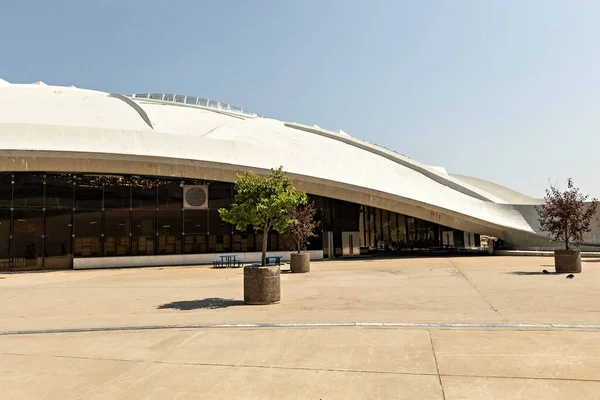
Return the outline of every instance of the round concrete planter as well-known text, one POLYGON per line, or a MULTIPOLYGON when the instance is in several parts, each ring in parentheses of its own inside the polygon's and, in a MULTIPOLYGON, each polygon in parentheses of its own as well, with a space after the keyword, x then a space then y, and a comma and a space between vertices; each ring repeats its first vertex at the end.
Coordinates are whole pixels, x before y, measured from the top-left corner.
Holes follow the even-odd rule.
POLYGON ((310 271, 310 253, 306 252, 304 253, 291 253, 291 273, 306 273, 310 271))
POLYGON ((279 303, 281 295, 280 286, 280 266, 246 266, 244 269, 244 300, 246 304, 255 305, 263 305, 279 303))
POLYGON ((579 273, 582 271, 581 260, 581 254, 580 250, 556 250, 554 253, 555 265, 555 269, 556 273, 579 273))

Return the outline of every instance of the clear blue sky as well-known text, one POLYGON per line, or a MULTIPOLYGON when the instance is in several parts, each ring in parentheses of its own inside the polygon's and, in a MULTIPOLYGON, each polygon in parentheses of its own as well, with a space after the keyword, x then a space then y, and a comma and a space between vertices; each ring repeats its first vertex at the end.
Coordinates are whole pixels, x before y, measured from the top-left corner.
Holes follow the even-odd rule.
POLYGON ((216 98, 277 119, 318 125, 333 130, 342 129, 353 136, 392 148, 424 163, 445 166, 449 172, 472 175, 499 183, 531 195, 541 196, 548 183, 572 177, 585 192, 600 197, 597 162, 600 148, 600 1, 529 0, 499 1, 462 0, 418 1, 296 0, 188 0, 52 0, 0 0, 0 77, 11 82, 43 82, 124 93, 145 92, 170 92, 216 98))

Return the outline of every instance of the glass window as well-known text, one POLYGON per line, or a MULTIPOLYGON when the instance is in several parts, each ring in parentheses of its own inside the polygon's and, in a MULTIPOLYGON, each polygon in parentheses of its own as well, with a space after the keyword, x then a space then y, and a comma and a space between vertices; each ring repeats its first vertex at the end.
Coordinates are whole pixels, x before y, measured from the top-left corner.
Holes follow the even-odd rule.
POLYGON ((381 210, 380 209, 376 209, 374 210, 375 218, 375 228, 376 240, 379 241, 383 239, 382 234, 381 214, 381 210))
POLYGON ((213 183, 208 186, 209 198, 209 208, 214 209, 225 208, 229 206, 232 202, 232 185, 228 183, 213 183))
POLYGON ((398 240, 398 231, 397 220, 398 216, 396 213, 390 212, 391 235, 391 241, 397 244, 398 240))
POLYGON ((390 229, 389 212, 386 210, 382 210, 382 227, 383 239, 385 243, 389 243, 390 241, 390 229))
POLYGON ((72 175, 68 174, 46 174, 45 197, 45 207, 53 209, 73 209, 74 200, 74 180, 72 175))
POLYGON ((175 98, 175 102, 182 103, 186 102, 185 101, 185 97, 187 96, 183 95, 176 95, 175 98))
POLYGON ((453 230, 454 232, 454 238, 453 236, 454 242, 454 246, 459 247, 463 247, 464 245, 464 232, 462 231, 457 230, 453 230))
POLYGON ((208 100, 203 98, 198 98, 198 102, 197 105, 206 107, 207 105, 208 107, 208 100))
POLYGON ((160 211, 158 215, 159 221, 159 235, 179 235, 183 232, 183 228, 182 224, 183 220, 183 215, 181 211, 171 210, 173 211, 160 211))
POLYGON ((158 209, 176 209, 181 210, 183 207, 183 188, 181 183, 169 183, 163 184, 158 186, 158 209))
POLYGON ((233 236, 232 251, 251 252, 255 251, 254 248, 254 231, 250 229, 248 232, 235 232, 233 236))
POLYGON ((11 212, 10 210, 0 210, 0 271, 4 270, 8 270, 10 267, 9 263, 10 249, 10 238, 11 212))
POLYGON ((406 218, 406 223, 407 241, 409 244, 414 245, 417 240, 417 236, 415 218, 409 217, 406 218))
POLYGON ((152 209, 156 209, 157 205, 157 187, 154 180, 150 179, 147 180, 143 179, 137 179, 136 181, 132 182, 131 195, 132 200, 131 205, 132 208, 152 209))
POLYGON ((208 210, 184 210, 184 222, 183 231, 186 235, 189 234, 197 234, 199 233, 204 234, 208 232, 208 210))
POLYGON ((191 235, 186 234, 183 238, 184 242, 184 246, 183 250, 185 254, 189 254, 208 253, 208 234, 189 234, 191 235))
POLYGON ((422 247, 427 247, 428 227, 428 225, 427 221, 416 219, 417 237, 417 241, 419 246, 422 247))
POLYGON ((375 216, 373 213, 373 207, 368 207, 367 210, 367 233, 368 245, 372 247, 375 246, 375 216))
POLYGON ((104 212, 104 256, 125 256, 129 255, 129 235, 130 231, 129 210, 108 210, 104 212))
POLYGON ((75 257, 97 257, 101 256, 101 242, 102 226, 101 211, 88 211, 78 210, 74 212, 73 231, 75 236, 74 243, 73 253, 75 257))
POLYGON ((198 99, 196 98, 198 97, 188 96, 186 98, 186 104, 195 105, 196 105, 198 99))
POLYGON ((208 210, 184 210, 184 222, 183 229, 184 235, 184 254, 208 253, 208 210))
POLYGON ((182 250, 182 243, 183 215, 181 211, 171 210, 166 210, 164 211, 160 211, 158 215, 159 227, 159 254, 181 254, 182 250))
POLYGON ((208 213, 209 217, 208 226, 208 232, 212 234, 217 234, 215 233, 224 234, 231 234, 232 228, 230 224, 225 222, 221 219, 219 215, 218 210, 209 210, 208 213))
POLYGON ((163 101, 173 101, 174 99, 174 95, 172 94, 164 94, 163 97, 163 101))
POLYGON ((219 103, 220 102, 213 100, 209 100, 208 103, 208 107, 215 108, 217 108, 219 103))
POLYGON ((100 177, 96 175, 81 175, 75 177, 75 208, 80 209, 102 209, 102 204, 103 190, 100 177))
POLYGON ((406 222, 407 218, 403 215, 399 214, 397 214, 398 230, 398 241, 402 244, 406 244, 407 240, 406 222))
POLYGON ((352 203, 338 200, 337 199, 334 203, 335 214, 334 212, 335 228, 334 230, 339 232, 344 231, 358 231, 359 229, 358 223, 360 212, 360 205, 352 203))
POLYGON ((217 210, 208 210, 209 218, 208 228, 210 233, 209 238, 209 252, 222 252, 231 251, 231 232, 232 230, 231 225, 221 220, 217 210))
POLYGON ((268 241, 268 251, 279 251, 279 242, 278 238, 279 236, 277 232, 275 231, 271 231, 269 232, 268 241))
POLYGON ((15 175, 14 194, 13 207, 18 208, 29 208, 36 207, 43 208, 44 188, 42 174, 40 173, 19 173, 15 175))
POLYGON ((130 185, 128 179, 122 176, 105 176, 104 195, 104 209, 115 208, 130 208, 130 185))
POLYGON ((41 210, 15 210, 13 222, 13 270, 30 270, 41 269, 43 260, 42 253, 43 217, 43 211, 41 210))
POLYGON ((230 234, 209 234, 208 237, 208 251, 211 253, 218 253, 227 252, 231 251, 231 245, 230 234))
POLYGON ((163 94, 159 93, 151 93, 150 95, 150 99, 159 100, 161 100, 163 96, 163 94))
POLYGON ((359 221, 359 245, 364 248, 366 241, 365 236, 366 238, 365 226, 364 221, 365 215, 364 210, 364 206, 361 206, 360 210, 359 221))
MULTIPOLYGON (((264 235, 262 231, 260 231, 255 233, 255 237, 256 249, 257 252, 262 252, 263 241, 264 235)), ((267 251, 269 250, 268 247, 268 240, 267 243, 267 251)))
POLYGON ((12 207, 12 174, 8 173, 0 173, 0 208, 8 208, 12 207))
POLYGON ((308 250, 322 250, 323 248, 323 236, 321 231, 317 229, 316 235, 318 236, 312 237, 310 238, 307 247, 308 250))
POLYGON ((133 210, 131 215, 132 249, 132 255, 150 255, 155 254, 156 232, 156 211, 152 210, 133 210))
POLYGON ((72 210, 46 210, 45 217, 44 264, 44 269, 66 269, 71 268, 71 260, 72 256, 71 252, 72 234, 72 210))

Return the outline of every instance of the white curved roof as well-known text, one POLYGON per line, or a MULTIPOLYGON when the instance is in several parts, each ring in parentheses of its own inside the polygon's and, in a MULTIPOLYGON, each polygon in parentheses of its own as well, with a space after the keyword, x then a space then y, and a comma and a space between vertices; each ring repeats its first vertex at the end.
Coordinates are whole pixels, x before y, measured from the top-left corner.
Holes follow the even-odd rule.
POLYGON ((495 183, 474 177, 455 174, 451 174, 451 176, 480 189, 497 197, 502 203, 517 205, 537 205, 545 203, 543 199, 531 197, 506 187, 495 183))
POLYGON ((239 169, 268 169, 281 165, 297 179, 318 182, 326 186, 352 187, 357 194, 378 196, 443 214, 463 216, 484 225, 525 232, 533 232, 532 227, 510 202, 528 197, 493 184, 467 177, 448 175, 443 168, 424 165, 392 151, 354 138, 343 132, 332 132, 316 127, 278 121, 273 119, 252 117, 197 106, 147 99, 131 98, 85 89, 27 84, 0 84, 0 154, 31 151, 58 152, 65 154, 102 154, 109 158, 127 155, 166 160, 210 163, 229 165, 239 169))

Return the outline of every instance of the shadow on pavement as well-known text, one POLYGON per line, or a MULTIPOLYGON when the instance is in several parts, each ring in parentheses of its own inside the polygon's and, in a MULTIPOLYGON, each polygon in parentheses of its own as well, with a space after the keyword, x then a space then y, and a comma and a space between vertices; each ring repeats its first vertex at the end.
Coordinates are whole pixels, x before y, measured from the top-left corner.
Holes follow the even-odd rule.
POLYGON ((549 271, 546 273, 545 273, 542 271, 512 271, 514 272, 509 272, 505 274, 514 275, 522 275, 526 276, 533 275, 555 275, 557 274, 553 271, 549 271))
POLYGON ((182 310, 211 309, 215 309, 226 308, 234 306, 240 306, 245 304, 242 300, 238 300, 219 298, 208 298, 200 300, 178 301, 164 304, 157 307, 157 309, 171 309, 182 310))

